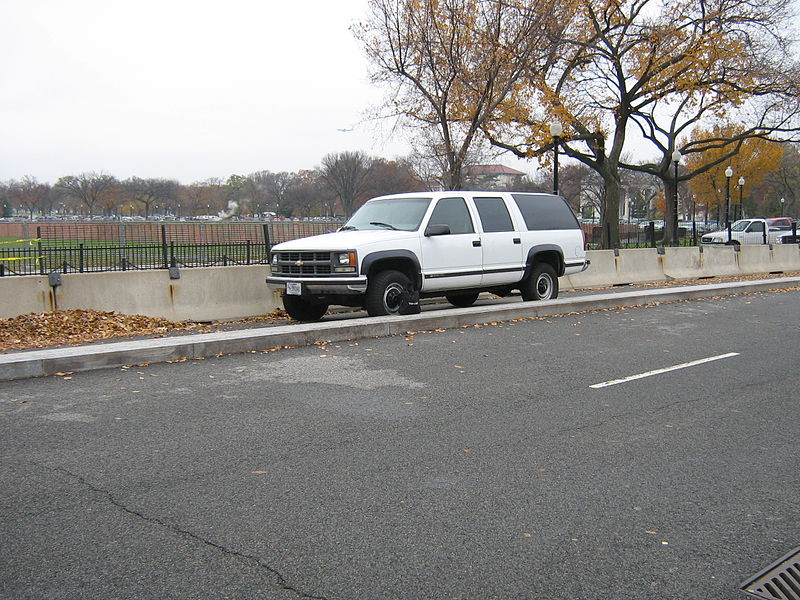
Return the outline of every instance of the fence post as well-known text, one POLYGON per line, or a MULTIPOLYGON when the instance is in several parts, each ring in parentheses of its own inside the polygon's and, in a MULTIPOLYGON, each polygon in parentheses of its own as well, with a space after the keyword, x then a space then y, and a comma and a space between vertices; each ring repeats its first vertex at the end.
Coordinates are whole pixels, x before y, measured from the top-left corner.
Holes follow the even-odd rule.
POLYGON ((765 221, 764 225, 763 236, 763 244, 767 244, 767 235, 768 225, 765 221))
POLYGON ((177 262, 175 256, 175 244, 174 240, 170 240, 170 266, 173 267, 177 266, 177 262))
POLYGON ((263 229, 264 239, 267 251, 268 252, 270 251, 271 247, 270 238, 269 223, 264 223, 263 225, 263 229))
POLYGON ((169 266, 168 259, 168 253, 166 239, 166 227, 163 223, 161 226, 161 239, 163 268, 167 270, 169 266))
POLYGON ((84 272, 84 243, 80 243, 79 246, 79 272, 82 273, 84 272))
POLYGON ((654 221, 650 221, 649 224, 650 235, 650 239, 651 247, 654 248, 656 247, 655 232, 655 225, 654 221))
POLYGON ((251 261, 251 240, 248 238, 246 241, 246 265, 250 265, 251 261))
POLYGON ((45 275, 45 267, 43 259, 42 249, 41 234, 41 227, 38 225, 36 229, 37 233, 37 250, 38 256, 36 257, 36 261, 39 265, 39 271, 40 275, 45 275))

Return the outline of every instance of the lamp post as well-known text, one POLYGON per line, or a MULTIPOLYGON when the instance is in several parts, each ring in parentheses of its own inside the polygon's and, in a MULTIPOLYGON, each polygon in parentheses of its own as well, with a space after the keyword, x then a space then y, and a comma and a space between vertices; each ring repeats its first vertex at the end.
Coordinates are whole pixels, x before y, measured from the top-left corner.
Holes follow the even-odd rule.
POLYGON ((674 183, 675 187, 674 196, 674 201, 670 217, 671 218, 672 234, 671 246, 678 246, 678 168, 682 154, 676 149, 672 154, 672 160, 674 164, 674 183))
POLYGON ((553 182, 554 194, 559 194, 558 168, 558 160, 560 139, 563 133, 563 128, 561 124, 557 122, 555 122, 550 125, 550 133, 553 139, 554 149, 554 161, 553 182))
MULTIPOLYGON (((743 213, 743 188, 746 182, 745 178, 743 176, 738 179, 739 191, 739 218, 744 218, 743 213)), ((734 212, 734 218, 736 215, 734 212)))
POLYGON ((731 166, 728 166, 725 171, 726 183, 725 218, 725 226, 728 232, 728 242, 732 241, 731 240, 731 227, 729 215, 730 215, 730 181, 733 175, 733 170, 731 166))
POLYGON ((784 216, 784 212, 785 198, 782 197, 780 200, 781 211, 780 216, 782 217, 784 216))

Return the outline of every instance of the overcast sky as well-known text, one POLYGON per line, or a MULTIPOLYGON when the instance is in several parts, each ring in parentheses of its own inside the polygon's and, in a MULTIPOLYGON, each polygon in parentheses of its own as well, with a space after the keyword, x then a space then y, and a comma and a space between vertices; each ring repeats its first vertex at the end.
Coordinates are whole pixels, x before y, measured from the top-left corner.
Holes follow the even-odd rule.
POLYGON ((0 182, 29 175, 52 184, 60 176, 98 170, 123 179, 131 176, 175 178, 183 183, 262 170, 289 171, 317 167, 325 153, 361 149, 372 155, 394 158, 409 151, 405 141, 375 129, 375 122, 364 122, 368 108, 380 102, 383 92, 368 84, 366 59, 348 27, 366 14, 366 0, 226 0, 0 0, 0 182))

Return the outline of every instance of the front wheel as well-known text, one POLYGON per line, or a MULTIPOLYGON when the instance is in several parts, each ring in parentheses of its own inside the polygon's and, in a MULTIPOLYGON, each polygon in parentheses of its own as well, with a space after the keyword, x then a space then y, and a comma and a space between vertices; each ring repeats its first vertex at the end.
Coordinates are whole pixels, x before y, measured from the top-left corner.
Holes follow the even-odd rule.
POLYGON ((375 316, 394 315, 399 313, 403 301, 407 296, 411 283, 408 277, 400 271, 388 270, 379 273, 370 280, 366 294, 365 306, 369 316, 375 316))
POLYGON ((520 288, 523 301, 540 300, 547 300, 556 299, 558 295, 558 279, 554 268, 550 265, 546 263, 536 263, 528 278, 522 281, 520 288))
POLYGON ((292 318, 298 321, 319 321, 328 309, 328 304, 311 302, 301 296, 291 295, 283 295, 283 301, 284 307, 288 315, 292 318))

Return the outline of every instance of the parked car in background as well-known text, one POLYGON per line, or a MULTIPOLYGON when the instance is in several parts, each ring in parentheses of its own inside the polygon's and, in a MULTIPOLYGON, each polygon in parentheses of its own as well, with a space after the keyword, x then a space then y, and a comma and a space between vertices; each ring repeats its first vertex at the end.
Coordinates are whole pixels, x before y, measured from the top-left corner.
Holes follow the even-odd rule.
POLYGON ((705 245, 723 245, 728 244, 732 245, 770 244, 782 243, 784 234, 791 234, 791 230, 770 226, 767 219, 754 218, 738 220, 731 225, 730 234, 726 228, 701 236, 701 243, 705 245))
POLYGON ((779 229, 791 229, 793 224, 793 220, 789 217, 775 217, 773 218, 767 218, 766 220, 769 227, 779 229))

